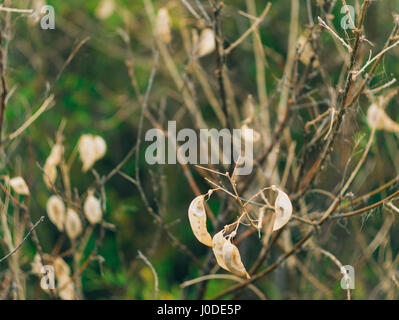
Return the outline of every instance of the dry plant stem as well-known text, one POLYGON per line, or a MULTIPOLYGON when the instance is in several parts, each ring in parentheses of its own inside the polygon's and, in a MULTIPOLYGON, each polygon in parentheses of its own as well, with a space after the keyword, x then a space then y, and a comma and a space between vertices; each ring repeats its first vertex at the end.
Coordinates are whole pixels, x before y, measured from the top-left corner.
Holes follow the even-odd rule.
MULTIPOLYGON (((331 253, 321 248, 313 248, 316 250, 320 252, 328 257, 338 266, 339 270, 342 270, 343 268, 343 266, 341 262, 331 253)), ((349 287, 347 290, 347 300, 351 300, 351 293, 349 287)))
POLYGON ((37 228, 40 223, 44 221, 45 217, 43 216, 33 225, 32 229, 30 229, 26 235, 20 243, 20 244, 16 246, 13 250, 8 253, 7 255, 0 259, 0 263, 7 259, 8 258, 18 250, 21 248, 24 243, 29 237, 34 230, 35 229, 37 228))
POLYGON ((159 291, 159 282, 157 273, 155 269, 151 263, 145 255, 140 251, 138 251, 138 257, 144 261, 146 265, 150 268, 154 276, 154 299, 155 301, 158 297, 159 291))
POLYGON ((335 140, 338 135, 339 130, 343 120, 344 115, 346 111, 346 106, 348 97, 353 84, 353 79, 352 75, 354 71, 356 64, 356 60, 360 44, 361 29, 362 29, 365 16, 366 10, 369 0, 364 0, 362 6, 361 13, 359 17, 357 28, 355 30, 356 36, 355 40, 351 54, 350 60, 350 64, 348 69, 346 81, 342 96, 341 97, 341 101, 337 116, 335 125, 333 130, 329 136, 321 154, 313 166, 309 171, 302 184, 301 185, 301 190, 293 198, 297 198, 304 194, 313 183, 317 175, 320 171, 320 169, 323 165, 325 160, 332 150, 333 145, 335 140))
MULTIPOLYGON (((278 258, 276 262, 259 273, 255 275, 250 279, 241 284, 239 284, 225 290, 221 293, 217 295, 214 299, 218 299, 228 294, 240 289, 245 286, 245 283, 253 283, 255 281, 263 277, 275 269, 284 261, 293 254, 306 243, 308 239, 312 236, 316 229, 313 228, 305 234, 293 247, 293 248, 278 258)), ((354 170, 344 186, 340 192, 340 197, 335 198, 330 206, 320 220, 318 221, 317 226, 320 227, 330 216, 337 208, 341 197, 344 195, 347 189, 351 184, 363 164, 366 157, 370 149, 374 136, 375 130, 373 130, 370 137, 368 144, 358 164, 354 170)))
POLYGON ((2 135, 4 120, 5 111, 6 107, 7 87, 5 79, 5 58, 3 50, 3 32, 0 31, 0 77, 2 92, 0 98, 0 149, 2 145, 2 135))
POLYGON ((256 20, 249 29, 248 29, 243 33, 241 37, 234 42, 227 48, 223 51, 225 55, 229 55, 233 49, 240 45, 249 35, 257 29, 258 25, 262 22, 269 11, 271 6, 271 3, 269 2, 260 16, 256 20))
POLYGON ((10 141, 16 138, 20 135, 34 122, 40 117, 40 115, 49 109, 54 101, 54 95, 50 95, 42 104, 36 112, 30 117, 15 131, 7 136, 4 140, 6 141, 10 141))
MULTIPOLYGON (((24 203, 20 203, 17 199, 13 197, 7 188, 2 184, 0 184, 0 187, 3 191, 11 200, 15 206, 19 208, 22 212, 25 220, 28 226, 31 231, 32 239, 36 248, 38 254, 41 260, 42 265, 47 265, 46 261, 44 257, 43 251, 38 238, 37 233, 35 229, 29 214, 28 208, 24 203)), ((49 290, 50 294, 53 299, 55 299, 55 297, 54 290, 49 290)))
MULTIPOLYGON (((172 244, 179 248, 181 250, 188 256, 189 256, 196 265, 196 266, 201 268, 202 267, 202 263, 200 261, 185 245, 178 241, 176 237, 168 230, 168 227, 161 216, 155 213, 151 206, 150 206, 146 197, 145 195, 146 194, 142 195, 142 199, 145 205, 147 212, 154 218, 155 222, 159 225, 169 238, 172 242, 172 244)), ((137 181, 132 178, 124 173, 123 172, 119 172, 120 175, 138 187, 137 181)))
MULTIPOLYGON (((181 289, 198 283, 204 281, 210 281, 208 280, 222 279, 233 280, 239 282, 245 281, 243 279, 233 275, 223 274, 212 274, 203 276, 190 280, 186 281, 180 285, 181 289)), ((267 299, 263 293, 255 286, 251 284, 247 286, 260 300, 267 300, 267 299)))

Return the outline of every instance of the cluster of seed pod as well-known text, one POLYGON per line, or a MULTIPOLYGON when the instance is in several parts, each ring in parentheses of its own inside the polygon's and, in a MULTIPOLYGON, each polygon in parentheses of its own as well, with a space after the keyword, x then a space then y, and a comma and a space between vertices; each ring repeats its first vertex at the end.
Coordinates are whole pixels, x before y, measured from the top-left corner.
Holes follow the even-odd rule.
POLYGON ((82 167, 82 171, 85 172, 91 168, 94 164, 94 163, 100 159, 105 155, 107 148, 106 144, 103 138, 99 136, 89 134, 85 134, 80 137, 78 144, 78 147, 81 161, 83 165, 82 167))
MULTIPOLYGON (((71 277, 71 270, 69 266, 61 257, 53 258, 46 254, 44 254, 43 258, 53 263, 48 264, 53 267, 55 279, 57 282, 57 293, 60 298, 64 300, 71 300, 75 299, 75 287, 71 277)), ((43 266, 40 255, 36 254, 32 263, 31 264, 31 272, 39 277, 43 277, 43 266)), ((43 289, 47 292, 49 290, 43 289)))
MULTIPOLYGON (((82 222, 77 212, 71 208, 66 208, 63 201, 60 197, 53 195, 47 200, 47 213, 50 220, 57 228, 60 232, 65 231, 68 237, 72 240, 76 239, 82 233, 83 229, 82 222)), ((88 194, 83 206, 83 212, 89 223, 93 225, 101 222, 102 218, 102 210, 100 200, 95 197, 93 191, 89 189, 88 194)))
MULTIPOLYGON (((211 192, 206 193, 208 194, 197 196, 191 203, 188 210, 188 215, 191 228, 198 241, 212 248, 214 255, 219 266, 224 269, 240 277, 249 279, 250 277, 242 261, 238 248, 232 243, 232 239, 235 235, 236 231, 231 232, 229 235, 226 235, 227 226, 215 234, 212 238, 207 229, 206 222, 205 197, 210 196, 211 192)), ((271 186, 270 189, 278 193, 274 205, 274 216, 273 231, 278 230, 288 223, 292 215, 293 207, 288 195, 275 186, 271 186)), ((265 209, 261 207, 258 223, 258 230, 262 225, 265 209)))

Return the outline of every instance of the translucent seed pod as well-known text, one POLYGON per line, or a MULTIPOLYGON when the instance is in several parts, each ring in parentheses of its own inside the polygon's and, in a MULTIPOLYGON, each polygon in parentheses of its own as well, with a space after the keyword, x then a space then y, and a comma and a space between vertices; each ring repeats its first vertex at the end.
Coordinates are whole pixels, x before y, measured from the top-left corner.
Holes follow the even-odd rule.
POLYGON ((86 217, 91 224, 96 224, 102 221, 102 213, 101 204, 100 200, 95 197, 94 196, 92 192, 93 191, 88 191, 88 196, 85 201, 83 209, 84 209, 84 213, 86 217))
POLYGON ((101 20, 104 20, 110 17, 114 11, 115 7, 115 1, 113 0, 102 0, 97 7, 95 13, 96 17, 101 20))
POLYGON ((274 206, 276 216, 274 221, 273 230, 274 231, 275 231, 281 228, 285 225, 287 224, 290 219, 291 218, 293 209, 292 204, 287 194, 282 191, 274 186, 272 186, 272 190, 278 192, 278 195, 275 201, 274 206))
POLYGON ((234 274, 238 276, 243 278, 250 279, 250 277, 245 268, 241 260, 240 254, 238 248, 233 244, 232 244, 230 240, 228 240, 224 243, 223 250, 223 255, 224 261, 228 270, 234 274))
POLYGON ((56 181, 57 175, 57 167, 51 162, 47 162, 47 160, 43 168, 43 179, 47 187, 47 188, 51 189, 54 185, 56 181))
POLYGON ((30 195, 30 192, 28 187, 25 181, 22 177, 18 176, 13 178, 9 181, 11 186, 15 193, 22 195, 30 195))
POLYGON ((59 297, 63 300, 74 300, 75 298, 75 287, 73 282, 69 276, 64 276, 57 278, 57 279, 59 291, 58 292, 59 297))
POLYGON ((46 207, 48 216, 51 222, 56 226, 59 231, 63 231, 64 230, 65 218, 65 206, 62 200, 57 196, 53 195, 48 199, 46 207))
POLYGON ((215 256, 217 262, 220 267, 228 271, 229 271, 225 263, 223 255, 223 248, 225 243, 228 242, 225 238, 223 234, 224 234, 224 230, 221 230, 221 231, 215 234, 213 238, 213 247, 212 249, 215 256))
POLYGON ((205 56, 213 52, 214 51, 216 46, 215 41, 215 35, 213 30, 209 28, 206 28, 201 32, 199 40, 198 56, 201 57, 205 56))
POLYGON ((81 136, 78 143, 78 147, 81 161, 83 162, 82 171, 85 172, 93 166, 95 162, 102 158, 105 154, 107 149, 106 144, 103 138, 99 136, 95 136, 88 134, 86 134, 81 136))
POLYGON ((68 208, 67 211, 65 226, 65 229, 68 237, 72 240, 76 239, 82 232, 82 223, 80 218, 76 212, 72 209, 68 208))
POLYGON ((66 276, 70 276, 71 272, 71 270, 69 266, 61 257, 58 257, 54 260, 53 265, 55 274, 57 278, 66 276))
POLYGON ((165 8, 161 8, 158 13, 155 23, 155 35, 165 43, 170 43, 172 39, 171 26, 171 22, 169 17, 168 10, 165 8))
POLYGON ((188 210, 188 215, 191 227, 194 234, 197 239, 202 243, 210 247, 213 246, 211 237, 207 230, 206 221, 206 213, 204 204, 204 200, 205 196, 201 195, 195 198, 191 203, 188 210))
POLYGON ((54 165, 59 165, 60 161, 61 162, 64 150, 63 146, 60 144, 55 144, 52 149, 49 156, 46 161, 46 163, 48 162, 53 164, 54 165))

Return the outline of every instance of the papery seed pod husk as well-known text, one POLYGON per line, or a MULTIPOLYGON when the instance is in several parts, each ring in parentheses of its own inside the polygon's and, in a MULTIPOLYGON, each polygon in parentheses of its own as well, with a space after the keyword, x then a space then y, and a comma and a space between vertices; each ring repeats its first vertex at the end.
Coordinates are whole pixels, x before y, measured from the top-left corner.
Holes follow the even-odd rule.
POLYGON ((51 222, 56 226, 59 231, 63 231, 64 230, 65 218, 65 206, 62 200, 57 196, 53 195, 48 199, 46 207, 48 216, 51 222))
POLYGON ((201 32, 199 40, 198 57, 202 57, 211 53, 214 51, 216 46, 215 41, 215 35, 213 30, 209 28, 206 28, 201 32))
POLYGON ((80 137, 78 144, 80 158, 83 164, 82 171, 85 172, 91 168, 96 161, 100 159, 105 155, 107 147, 105 142, 103 138, 99 136, 89 135, 91 134, 85 134, 80 137))
POLYGON ((89 192, 88 196, 85 201, 84 206, 84 213, 86 217, 91 224, 96 224, 102 221, 102 213, 101 204, 100 200, 93 196, 92 192, 89 192))
POLYGON ((229 271, 225 263, 223 255, 223 249, 224 245, 227 241, 224 236, 224 230, 221 230, 221 231, 215 234, 213 238, 213 247, 212 249, 215 256, 217 262, 220 267, 228 271, 229 271))
POLYGON ((10 184, 12 188, 17 194, 24 195, 30 195, 30 192, 28 187, 25 181, 22 177, 18 176, 19 177, 15 177, 10 180, 10 184))
POLYGON ((69 266, 61 257, 57 257, 54 261, 53 264, 55 275, 58 278, 70 276, 71 272, 71 270, 69 266))
POLYGON ((47 160, 43 168, 43 179, 47 187, 47 188, 51 189, 54 185, 56 181, 57 175, 57 168, 55 164, 51 162, 47 162, 47 160))
POLYGON ((102 0, 99 4, 96 9, 95 14, 97 18, 102 20, 106 19, 110 17, 114 11, 115 7, 115 1, 113 0, 102 0))
POLYGON ((243 137, 244 141, 247 141, 253 143, 259 141, 260 139, 260 133, 251 128, 249 128, 247 124, 244 124, 241 128, 242 139, 243 137))
POLYGON ((369 126, 373 129, 380 130, 384 130, 390 132, 399 132, 399 124, 394 121, 388 116, 383 108, 378 106, 377 104, 373 103, 369 108, 367 114, 367 121, 369 126))
POLYGON ((305 32, 305 34, 304 34, 299 37, 297 45, 299 49, 300 57, 300 61, 305 65, 309 65, 313 58, 313 63, 312 63, 314 68, 317 68, 319 65, 318 61, 315 58, 315 54, 313 49, 309 41, 310 41, 309 36, 309 32, 305 32))
POLYGON ((238 248, 233 244, 232 244, 230 240, 227 240, 224 245, 223 248, 223 255, 224 261, 228 270, 234 274, 238 276, 243 278, 250 279, 250 277, 245 268, 241 260, 240 254, 238 248))
POLYGON ((49 156, 46 161, 47 164, 47 162, 57 166, 61 162, 63 153, 63 147, 62 145, 57 143, 52 148, 49 156))
POLYGON ((276 198, 274 206, 275 212, 275 218, 273 227, 273 231, 275 231, 281 228, 288 223, 292 215, 292 211, 293 209, 292 204, 287 194, 285 193, 279 189, 273 186, 272 188, 273 190, 278 192, 277 198, 276 198))
POLYGON ((206 221, 206 213, 204 204, 204 200, 205 196, 201 195, 195 198, 191 203, 188 210, 188 215, 191 227, 194 234, 197 239, 202 243, 210 247, 213 246, 211 237, 207 230, 206 221))
POLYGON ((167 8, 161 8, 158 12, 155 24, 155 32, 156 36, 160 38, 164 43, 170 43, 172 39, 171 27, 171 23, 167 8))
POLYGON ((62 276, 57 278, 57 286, 59 288, 58 293, 59 297, 63 300, 74 300, 75 298, 75 287, 73 282, 69 276, 62 276))
POLYGON ((66 217, 65 228, 67 234, 70 239, 73 240, 77 238, 82 232, 82 223, 80 218, 78 214, 72 209, 68 208, 67 211, 66 217))

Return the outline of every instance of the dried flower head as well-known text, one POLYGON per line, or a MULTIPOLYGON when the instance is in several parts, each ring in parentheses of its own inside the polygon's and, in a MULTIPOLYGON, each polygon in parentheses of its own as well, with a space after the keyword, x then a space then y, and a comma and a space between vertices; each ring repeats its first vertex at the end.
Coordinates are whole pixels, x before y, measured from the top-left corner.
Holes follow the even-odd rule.
POLYGON ((207 230, 206 223, 206 213, 204 203, 205 199, 205 195, 200 195, 195 198, 191 203, 188 210, 188 215, 191 227, 194 234, 197 239, 202 243, 210 247, 213 246, 211 237, 207 230))
POLYGON ((46 207, 48 216, 51 222, 56 226, 59 231, 63 231, 64 230, 65 218, 65 206, 62 200, 57 196, 53 195, 48 199, 46 207))

